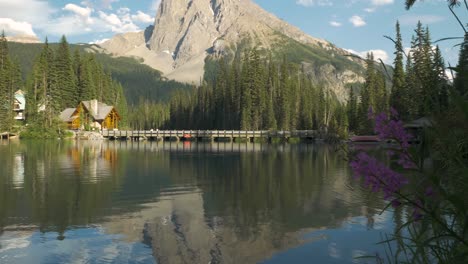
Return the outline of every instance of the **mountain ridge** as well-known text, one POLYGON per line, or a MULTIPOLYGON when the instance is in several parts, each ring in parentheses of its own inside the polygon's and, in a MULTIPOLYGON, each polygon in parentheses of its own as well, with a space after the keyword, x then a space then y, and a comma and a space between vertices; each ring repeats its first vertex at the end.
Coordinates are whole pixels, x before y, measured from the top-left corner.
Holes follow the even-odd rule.
POLYGON ((144 32, 120 34, 100 46, 107 52, 117 56, 131 56, 143 59, 143 63, 161 71, 167 78, 183 82, 198 84, 203 77, 206 59, 218 55, 223 55, 235 52, 246 39, 250 44, 250 48, 254 48, 272 51, 279 56, 295 57, 297 63, 305 62, 309 67, 309 74, 315 78, 317 83, 322 83, 333 90, 341 98, 347 98, 346 86, 351 83, 363 83, 363 61, 351 56, 349 52, 334 45, 327 41, 307 35, 298 28, 289 24, 264 10, 259 6, 250 0, 162 0, 156 15, 154 26, 144 32))

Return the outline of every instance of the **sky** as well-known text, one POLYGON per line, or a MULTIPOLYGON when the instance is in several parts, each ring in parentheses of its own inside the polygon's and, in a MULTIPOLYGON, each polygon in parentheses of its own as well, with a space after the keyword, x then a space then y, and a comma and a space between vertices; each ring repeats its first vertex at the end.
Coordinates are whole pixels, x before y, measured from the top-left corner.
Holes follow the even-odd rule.
MULTIPOLYGON (((463 36, 463 30, 449 11, 445 0, 427 0, 418 2, 410 11, 404 9, 404 0, 253 0, 263 8, 314 37, 325 39, 340 47, 363 56, 369 51, 373 51, 374 55, 387 63, 392 63, 394 56, 393 43, 384 37, 385 35, 394 37, 396 20, 400 21, 405 48, 409 47, 411 38, 418 20, 429 27, 433 41, 443 38, 463 36)), ((56 42, 64 34, 70 43, 99 43, 114 36, 115 34, 142 30, 153 23, 160 0, 0 0, 0 30, 4 29, 7 36, 22 35, 34 35, 43 41, 47 36, 50 42, 56 42)), ((459 47, 453 47, 462 40, 438 42, 446 61, 452 65, 456 64, 459 47)), ((462 6, 454 9, 464 23, 468 23, 468 11, 462 6)))

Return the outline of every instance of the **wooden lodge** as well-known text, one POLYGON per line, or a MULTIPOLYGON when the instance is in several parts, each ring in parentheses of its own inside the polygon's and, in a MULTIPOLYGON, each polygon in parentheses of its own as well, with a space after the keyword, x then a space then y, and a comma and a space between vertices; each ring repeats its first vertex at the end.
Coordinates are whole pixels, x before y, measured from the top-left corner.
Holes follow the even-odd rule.
POLYGON ((88 101, 84 101, 80 102, 76 108, 69 108, 64 110, 60 115, 61 120, 67 123, 69 129, 75 130, 88 128, 86 126, 91 129, 95 129, 99 130, 104 129, 113 129, 118 128, 118 124, 120 117, 116 110, 114 106, 109 106, 103 103, 96 100, 92 100, 88 101))

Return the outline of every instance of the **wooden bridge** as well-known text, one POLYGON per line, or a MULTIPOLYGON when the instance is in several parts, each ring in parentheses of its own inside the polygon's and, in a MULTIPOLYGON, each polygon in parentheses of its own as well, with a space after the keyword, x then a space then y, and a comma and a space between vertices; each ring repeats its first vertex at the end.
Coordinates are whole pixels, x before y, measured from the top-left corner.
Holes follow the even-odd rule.
POLYGON ((134 131, 116 130, 103 130, 101 133, 104 138, 115 140, 132 140, 137 141, 142 140, 173 141, 226 141, 230 142, 235 141, 253 141, 256 139, 261 139, 270 142, 274 139, 279 139, 283 141, 287 141, 291 138, 297 138, 303 140, 314 140, 317 138, 321 138, 321 134, 315 130, 276 131, 253 131, 231 130, 138 130, 134 131))

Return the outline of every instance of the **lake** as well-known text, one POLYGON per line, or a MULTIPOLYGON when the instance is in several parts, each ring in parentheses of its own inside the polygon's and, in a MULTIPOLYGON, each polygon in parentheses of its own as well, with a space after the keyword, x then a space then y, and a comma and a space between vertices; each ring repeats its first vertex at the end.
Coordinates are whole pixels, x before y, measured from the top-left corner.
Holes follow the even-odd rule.
POLYGON ((366 255, 385 254, 384 246, 375 245, 396 228, 393 215, 387 212, 379 214, 386 205, 381 196, 368 193, 353 178, 342 154, 334 147, 323 144, 190 143, 105 141, 0 141, 0 263, 236 263, 373 263, 368 259, 357 258, 366 255))

